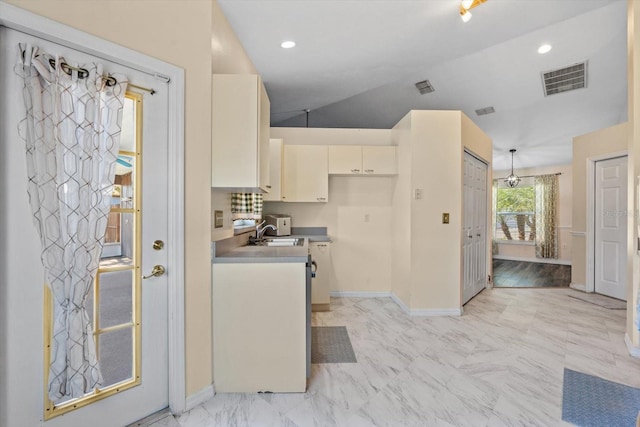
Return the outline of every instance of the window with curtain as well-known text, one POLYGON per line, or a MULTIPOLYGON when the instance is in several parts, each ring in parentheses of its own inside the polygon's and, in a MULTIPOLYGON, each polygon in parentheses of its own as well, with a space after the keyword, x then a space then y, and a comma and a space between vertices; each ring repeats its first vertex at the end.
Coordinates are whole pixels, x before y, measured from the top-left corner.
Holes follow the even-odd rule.
POLYGON ((514 188, 507 187, 502 180, 494 180, 494 242, 520 242, 535 245, 537 258, 558 258, 557 242, 558 190, 558 176, 553 174, 523 178, 518 186, 514 188))

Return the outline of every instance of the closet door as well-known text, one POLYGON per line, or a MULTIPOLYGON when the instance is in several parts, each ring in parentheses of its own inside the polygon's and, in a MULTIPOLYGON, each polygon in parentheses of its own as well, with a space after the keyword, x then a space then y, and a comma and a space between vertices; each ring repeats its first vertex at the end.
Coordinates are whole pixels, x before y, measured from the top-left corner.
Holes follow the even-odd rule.
POLYGON ((484 288, 486 284, 487 232, 487 164, 465 151, 464 157, 463 186, 463 213, 462 246, 463 257, 462 276, 463 283, 462 292, 462 305, 467 302, 484 288))

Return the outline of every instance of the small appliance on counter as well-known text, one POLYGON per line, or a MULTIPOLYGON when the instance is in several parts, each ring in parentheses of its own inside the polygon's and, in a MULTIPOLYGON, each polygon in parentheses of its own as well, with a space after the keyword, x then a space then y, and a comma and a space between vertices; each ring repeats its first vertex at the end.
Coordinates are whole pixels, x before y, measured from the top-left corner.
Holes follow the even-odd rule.
POLYGON ((276 227, 278 229, 274 230, 269 229, 265 231, 267 235, 278 236, 287 236, 291 235, 291 217, 287 215, 277 214, 269 214, 265 216, 266 224, 270 224, 276 227))

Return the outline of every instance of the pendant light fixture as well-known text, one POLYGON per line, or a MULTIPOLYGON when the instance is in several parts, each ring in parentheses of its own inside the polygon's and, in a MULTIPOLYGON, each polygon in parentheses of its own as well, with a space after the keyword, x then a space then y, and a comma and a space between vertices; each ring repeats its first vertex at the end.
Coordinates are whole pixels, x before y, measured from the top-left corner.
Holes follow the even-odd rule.
POLYGON ((460 15, 463 22, 468 22, 472 16, 470 10, 487 1, 488 0, 461 0, 459 10, 460 15))
POLYGON ((513 158, 514 154, 516 151, 516 149, 512 149, 508 150, 510 151, 512 157, 511 166, 511 174, 504 179, 505 184, 512 188, 516 187, 519 183, 520 181, 520 177, 514 174, 513 163, 513 158))

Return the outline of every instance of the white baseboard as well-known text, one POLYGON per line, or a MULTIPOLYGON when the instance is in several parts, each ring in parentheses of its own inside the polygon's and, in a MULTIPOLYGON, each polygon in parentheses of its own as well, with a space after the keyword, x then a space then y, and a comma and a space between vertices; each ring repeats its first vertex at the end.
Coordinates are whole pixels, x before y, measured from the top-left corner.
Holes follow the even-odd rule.
POLYGON ((457 309, 411 309, 396 295, 392 291, 391 297, 396 304, 406 313, 411 316, 462 316, 463 308, 457 309))
POLYGON ((586 285, 584 284, 575 283, 571 282, 569 286, 572 290, 573 289, 584 292, 588 292, 586 290, 586 285))
POLYGON ((199 405, 209 400, 214 397, 215 393, 214 386, 210 385, 193 394, 188 396, 186 400, 186 407, 185 412, 190 410, 199 405))
POLYGON ((628 334, 629 333, 625 333, 625 342, 630 355, 633 357, 640 358, 640 348, 634 346, 628 334))
POLYGON ((392 292, 379 292, 357 291, 331 291, 330 294, 331 297, 335 297, 358 298, 377 298, 392 297, 392 292))
POLYGON ((493 259, 515 261, 529 262, 538 263, 557 264, 562 265, 571 265, 571 261, 569 260, 552 259, 538 258, 527 258, 511 256, 499 255, 493 255, 493 259))

